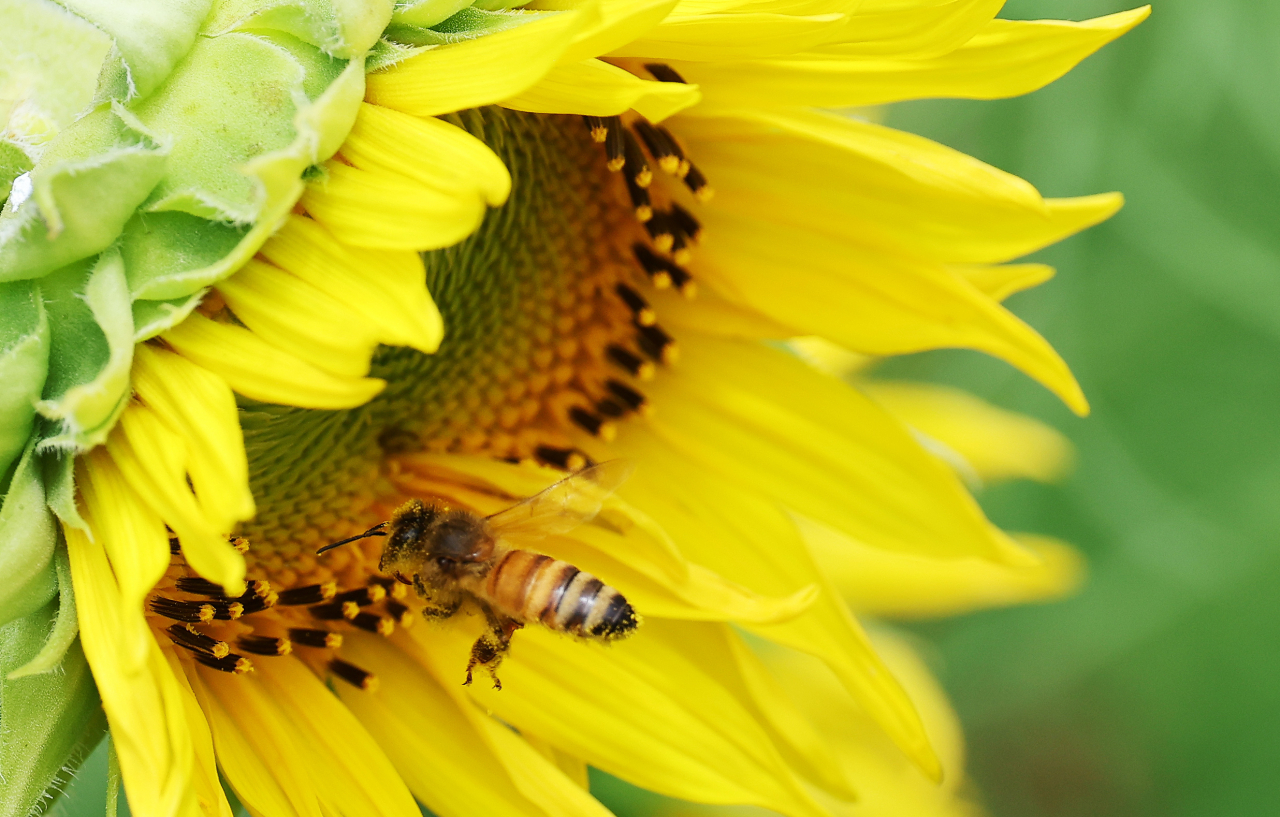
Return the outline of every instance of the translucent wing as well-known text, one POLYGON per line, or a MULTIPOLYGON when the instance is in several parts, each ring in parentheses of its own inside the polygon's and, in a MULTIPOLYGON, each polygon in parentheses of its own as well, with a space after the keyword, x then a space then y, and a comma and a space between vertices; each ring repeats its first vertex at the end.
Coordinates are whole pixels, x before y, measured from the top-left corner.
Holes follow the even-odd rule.
POLYGON ((615 459, 585 468, 550 486, 541 492, 487 518, 495 535, 543 536, 564 533, 594 518, 599 512, 606 498, 616 490, 634 471, 635 464, 629 460, 615 459))

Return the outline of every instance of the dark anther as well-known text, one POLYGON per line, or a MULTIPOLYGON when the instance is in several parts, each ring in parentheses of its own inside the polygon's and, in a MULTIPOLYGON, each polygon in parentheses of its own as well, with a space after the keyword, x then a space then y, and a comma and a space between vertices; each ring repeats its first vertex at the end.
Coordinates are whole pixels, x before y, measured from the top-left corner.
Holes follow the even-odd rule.
POLYGON ((321 629, 301 628, 290 628, 288 632, 291 642, 308 647, 336 649, 342 645, 342 635, 321 629))
POLYGON ((388 613, 401 627, 408 627, 413 623, 414 619, 412 611, 409 607, 398 601, 392 600, 388 600, 385 606, 388 613))
POLYGON ((617 401, 611 398, 604 398, 596 402, 595 409, 597 413, 604 417, 617 419, 624 416, 628 411, 628 407, 617 401))
POLYGON ((234 536, 228 540, 232 547, 239 553, 243 554, 248 552, 250 548, 249 542, 242 537, 234 536))
POLYGON ((600 143, 605 142, 608 134, 609 129, 603 118, 595 116, 585 116, 584 114, 583 118, 590 132, 593 141, 600 143))
POLYGON ((198 631, 190 625, 175 624, 166 628, 167 635, 174 643, 194 652, 202 653, 218 658, 227 656, 230 652, 228 644, 198 631))
POLYGON ((624 132, 624 163, 626 177, 634 182, 639 188, 647 188, 652 180, 652 172, 638 142, 633 134, 629 130, 624 132))
POLYGON ((622 125, 620 117, 607 117, 604 121, 607 128, 607 134, 605 142, 605 148, 608 170, 615 172, 621 170, 625 164, 625 149, 624 138, 625 130, 622 125))
POLYGON ((617 344, 613 344, 607 347, 606 352, 610 360, 633 376, 643 379, 651 378, 654 373, 652 365, 624 347, 617 344))
POLYGON ((309 607, 308 611, 312 617, 321 620, 349 620, 355 617, 359 612, 359 607, 353 600, 343 602, 335 602, 309 607))
POLYGON ((240 637, 237 641, 238 648, 249 653, 266 656, 281 656, 290 654, 292 650, 292 645, 289 639, 278 638, 263 636, 250 635, 240 637))
POLYGON ((693 241, 697 241, 701 231, 701 224, 689 211, 677 204, 673 203, 669 215, 674 225, 686 236, 693 241))
POLYGON ((196 577, 183 577, 176 580, 177 589, 183 592, 218 598, 226 598, 222 586, 202 578, 196 577))
POLYGON ((232 653, 220 658, 197 652, 193 654, 197 661, 206 666, 225 672, 240 674, 246 673, 253 669, 252 662, 242 656, 232 653))
POLYGON ((171 535, 168 540, 170 553, 172 555, 180 555, 181 551, 180 542, 176 536, 171 535))
POLYGON ((336 592, 336 585, 333 581, 323 583, 293 588, 280 592, 276 603, 285 606, 294 606, 314 604, 332 600, 336 592))
POLYGON ((214 605, 208 602, 190 601, 181 601, 160 597, 153 597, 150 602, 150 609, 157 614, 177 621, 193 623, 200 622, 208 622, 214 619, 216 612, 214 605))
POLYGON ((669 217, 662 210, 654 210, 652 217, 644 225, 655 247, 662 252, 670 252, 674 246, 677 236, 669 217))
POLYGON ((655 326, 637 328, 637 337, 640 347, 653 359, 668 364, 674 362, 675 348, 674 339, 659 327, 655 326))
POLYGON ((646 63, 644 67, 658 80, 664 82, 671 82, 686 83, 683 77, 668 65, 661 63, 646 63))
POLYGON ((656 315, 648 303, 637 291, 623 283, 617 283, 614 291, 632 312, 636 323, 640 325, 653 325, 656 321, 656 315))
POLYGON ((617 380, 611 379, 605 383, 612 395, 627 405, 631 410, 639 412, 647 408, 647 401, 644 395, 627 385, 617 380))
POLYGON ((245 606, 243 602, 232 600, 215 599, 208 602, 214 609, 214 618, 220 620, 237 620, 245 614, 245 606))
POLYGON ((576 471, 584 467, 588 461, 585 455, 575 449, 569 448, 558 448, 547 446, 538 446, 534 453, 537 459, 545 463, 566 471, 576 471))
POLYGON ((653 210, 649 191, 637 183, 631 174, 627 173, 624 178, 636 219, 643 223, 652 218, 653 210))
POLYGON ((371 692, 376 686, 376 676, 369 672, 347 662, 334 658, 328 664, 328 669, 340 678, 358 688, 371 692))
POLYGON ((365 612, 361 612, 350 620, 353 625, 363 630, 385 636, 389 636, 394 632, 395 620, 390 616, 365 612))
POLYGON ((335 595, 332 601, 338 603, 351 601, 360 606, 367 606, 375 603, 386 597, 386 589, 379 585, 373 585, 342 592, 335 595))
POLYGON ((659 256, 641 242, 636 242, 633 246, 633 252, 636 258, 657 288, 664 288, 668 285, 673 285, 687 295, 691 294, 689 287, 692 281, 692 276, 685 270, 677 264, 659 256))
POLYGON ((579 406, 574 406, 570 408, 568 413, 571 420, 581 428, 594 436, 599 436, 602 430, 605 426, 605 422, 602 418, 579 406))
POLYGON ((704 202, 708 201, 712 195, 712 188, 709 186, 705 177, 697 167, 690 164, 688 172, 684 177, 685 184, 698 200, 704 202))
POLYGON ((644 119, 639 119, 633 123, 633 127, 644 143, 650 154, 657 162, 664 172, 674 175, 678 173, 683 157, 683 152, 676 143, 674 137, 664 128, 656 126, 644 119))

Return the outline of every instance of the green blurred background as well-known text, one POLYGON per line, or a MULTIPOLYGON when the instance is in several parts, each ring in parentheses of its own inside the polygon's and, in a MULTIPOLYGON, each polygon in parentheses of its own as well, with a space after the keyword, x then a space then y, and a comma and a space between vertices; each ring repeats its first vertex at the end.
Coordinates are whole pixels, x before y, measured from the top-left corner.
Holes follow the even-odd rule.
MULTIPOLYGON (((1152 18, 1058 82, 1025 98, 994 102, 927 101, 892 108, 889 123, 933 138, 1025 178, 1051 197, 1123 190, 1128 204, 1114 220, 1036 256, 1060 269, 1054 282, 1010 299, 1009 305, 1053 342, 1076 372, 1094 406, 1091 418, 1075 419, 1042 389, 1008 367, 970 353, 933 353, 895 362, 892 373, 960 385, 998 404, 1042 418, 1066 432, 1078 448, 1078 467, 1060 487, 1014 484, 988 489, 980 499, 994 520, 1007 529, 1048 532, 1078 544, 1091 561, 1091 579, 1078 598, 1049 606, 991 612, 915 627, 936 645, 936 665, 967 729, 973 778, 994 817, 1265 815, 1280 811, 1280 606, 1275 588, 1280 576, 1280 91, 1280 3, 1273 0, 1155 0, 1152 18)), ((1115 0, 1010 0, 1002 17, 1082 19, 1135 6, 1115 0)))
MULTIPOLYGON (((1040 387, 1003 364, 966 352, 931 353, 895 362, 886 373, 960 385, 1000 405, 1045 419, 1068 434, 1079 450, 1078 468, 1062 486, 1011 484, 989 489, 980 497, 992 518, 1007 529, 1050 533, 1078 544, 1091 560, 1091 579, 1081 594, 1065 603, 977 614, 913 627, 937 646, 931 657, 966 726, 976 792, 994 817, 1224 817, 1275 814, 1280 798, 1280 610, 1274 588, 1280 574, 1280 278, 1280 3, 1276 0, 1157 0, 1151 19, 1044 91, 1014 100, 991 102, 928 101, 895 106, 889 124, 923 134, 1026 178, 1052 197, 1122 190, 1129 204, 1114 220, 1036 256, 1061 271, 1051 283, 1011 299, 1009 305, 1051 340, 1075 370, 1094 406, 1093 417, 1077 420, 1040 387)), ((1117 0, 1010 0, 1002 17, 1084 19, 1134 6, 1117 0)), ((64 815, 101 815, 105 755, 99 752, 82 771, 83 784, 57 808, 64 815)), ((621 814, 643 813, 652 800, 600 779, 601 794, 621 814)))

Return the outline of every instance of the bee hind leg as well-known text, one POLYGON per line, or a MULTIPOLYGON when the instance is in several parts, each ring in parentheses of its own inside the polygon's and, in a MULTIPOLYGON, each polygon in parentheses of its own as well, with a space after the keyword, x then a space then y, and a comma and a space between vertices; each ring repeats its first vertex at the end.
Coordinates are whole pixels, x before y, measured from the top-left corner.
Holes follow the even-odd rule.
POLYGON ((473 680, 473 669, 478 666, 485 668, 492 678, 494 688, 500 690, 502 686, 497 674, 497 670, 509 649, 512 635, 523 625, 519 622, 504 616, 499 616, 486 609, 486 615, 491 626, 489 631, 476 640, 471 650, 464 686, 469 686, 473 680))

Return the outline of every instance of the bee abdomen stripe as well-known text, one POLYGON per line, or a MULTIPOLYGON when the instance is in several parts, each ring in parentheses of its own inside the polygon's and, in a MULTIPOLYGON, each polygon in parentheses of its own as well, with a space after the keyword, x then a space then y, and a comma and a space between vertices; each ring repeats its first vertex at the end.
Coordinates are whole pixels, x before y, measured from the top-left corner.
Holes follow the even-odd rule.
MULTIPOLYGON (((608 639, 622 637, 634 630, 638 624, 633 608, 621 594, 611 588, 605 589, 613 594, 598 621, 593 621, 590 631, 593 636, 608 639)), ((598 608, 604 605, 597 605, 598 608)))
POLYGON ((588 633, 584 626, 596 605, 600 591, 606 587, 600 580, 586 573, 581 572, 575 576, 562 601, 557 617, 561 629, 579 635, 587 635, 588 633))

